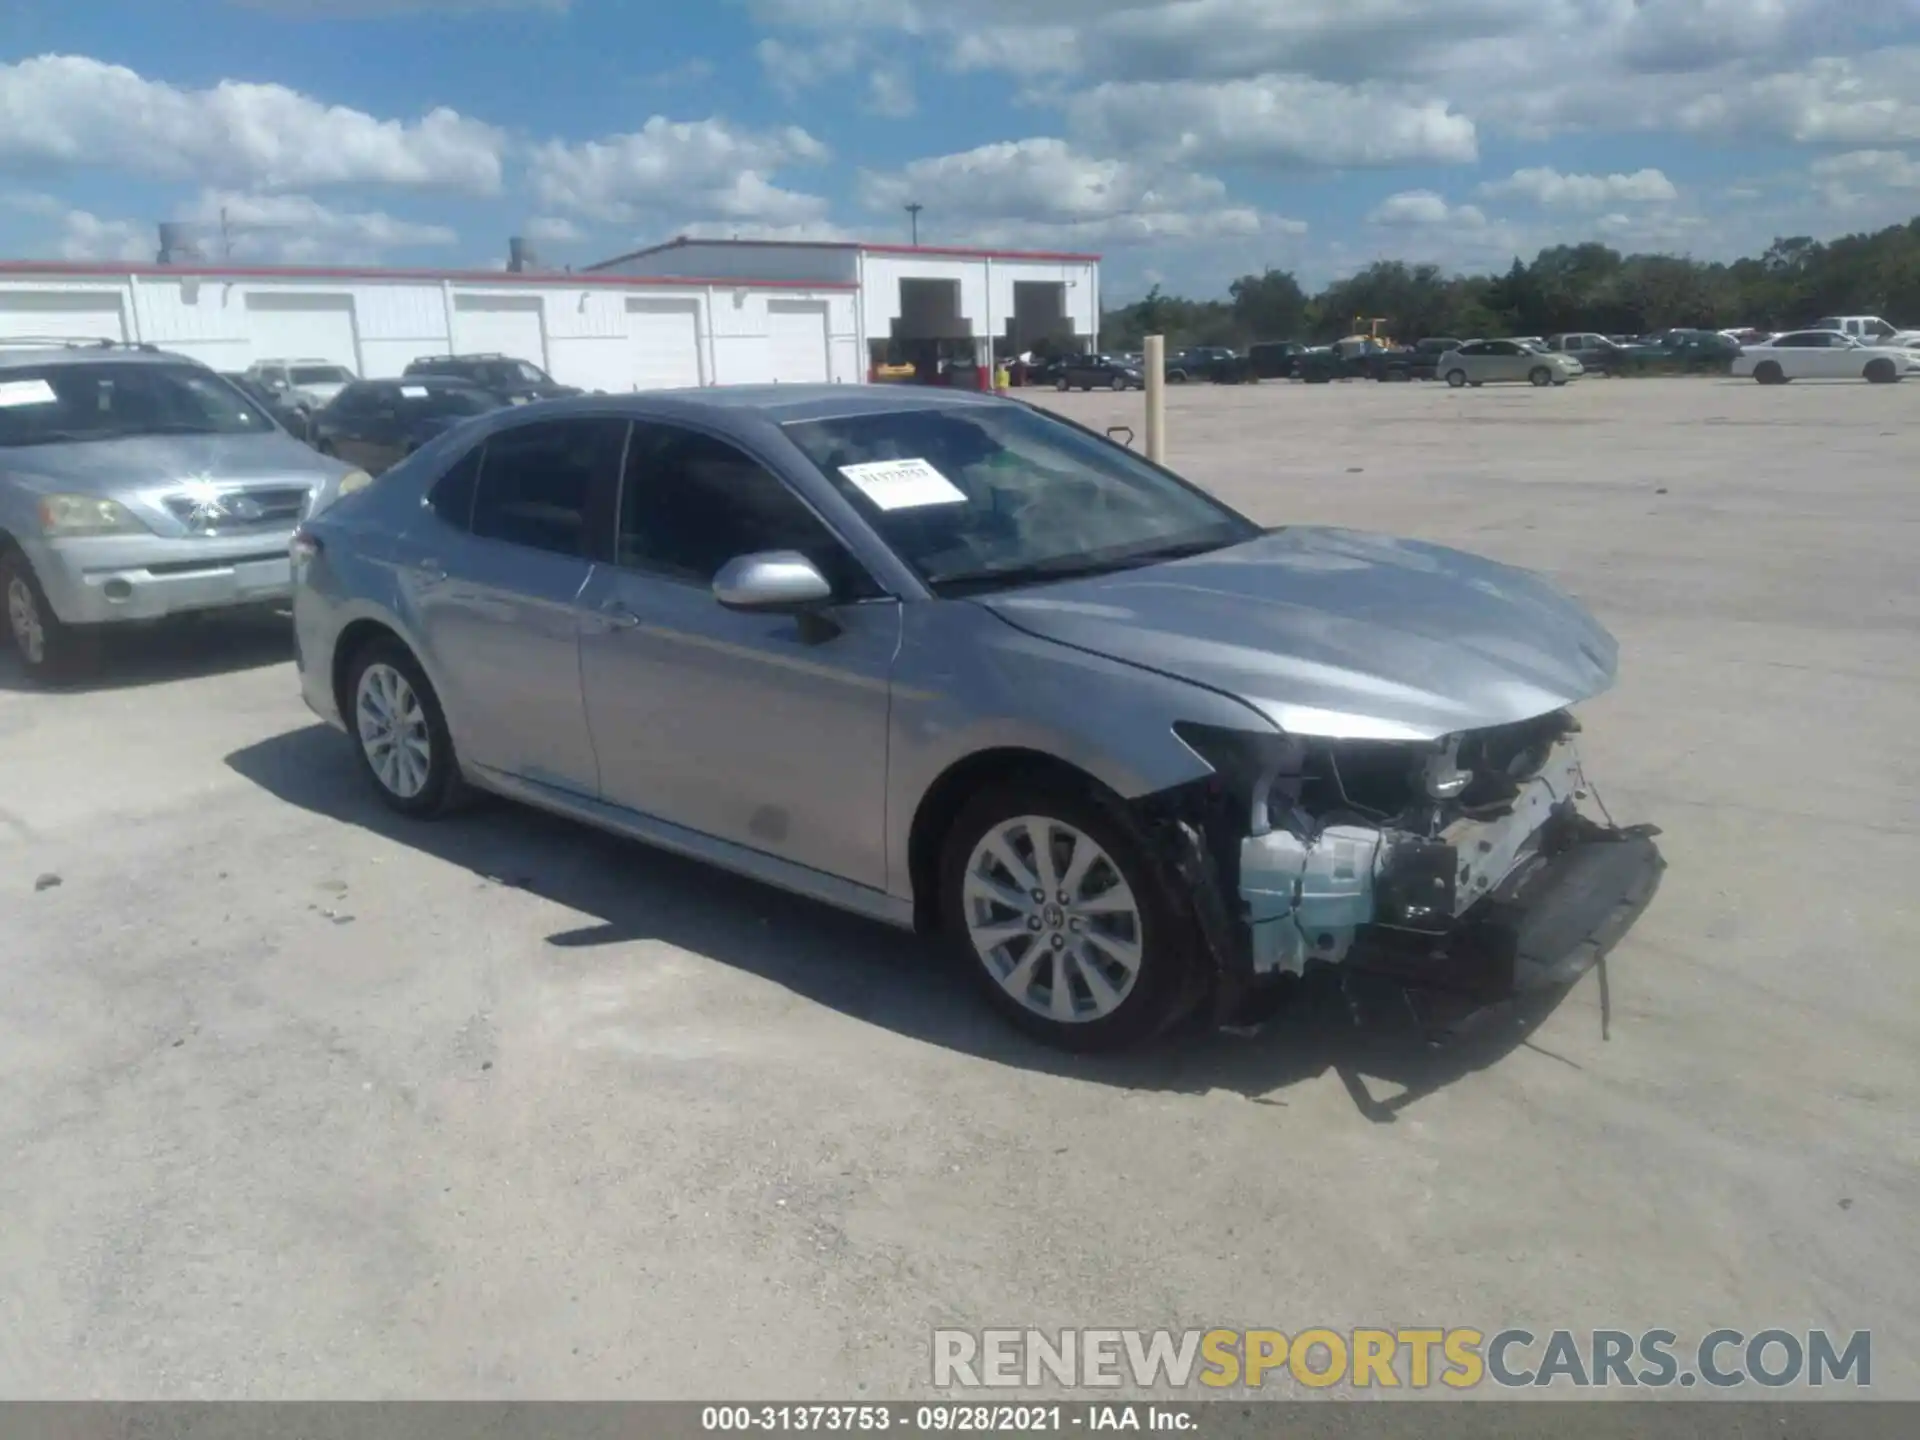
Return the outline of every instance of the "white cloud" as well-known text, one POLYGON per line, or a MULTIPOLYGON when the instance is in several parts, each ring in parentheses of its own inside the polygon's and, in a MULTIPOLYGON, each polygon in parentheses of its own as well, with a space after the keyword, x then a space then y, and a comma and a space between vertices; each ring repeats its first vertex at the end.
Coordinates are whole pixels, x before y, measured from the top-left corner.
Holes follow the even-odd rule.
POLYGON ((190 90, 147 79, 130 69, 79 56, 51 55, 0 66, 0 164, 61 170, 89 168, 239 187, 273 189, 357 185, 494 194, 501 190, 504 137, 494 128, 440 107, 413 121, 382 119, 346 107, 330 106, 281 85, 224 81, 210 89, 190 90))
POLYGON ((1592 210, 1619 203, 1661 203, 1678 199, 1678 190, 1659 169, 1646 168, 1630 173, 1597 174, 1561 173, 1547 166, 1518 169, 1505 179, 1481 184, 1478 193, 1489 198, 1516 197, 1550 208, 1592 210))
POLYGON ((820 197, 778 187, 767 176, 787 167, 823 162, 829 153, 819 141, 798 127, 759 131, 737 128, 719 118, 681 123, 655 115, 637 132, 576 144, 553 140, 536 148, 531 159, 532 188, 541 204, 552 211, 606 221, 622 221, 667 212, 687 220, 796 224, 822 219, 828 205, 820 197))
POLYGON ((452 246, 459 236, 448 226, 404 220, 383 212, 335 209, 305 195, 206 193, 177 216, 197 228, 209 247, 210 257, 219 256, 223 233, 235 259, 295 264, 318 263, 372 264, 386 258, 395 250, 452 246))
POLYGON ((805 91, 845 76, 859 64, 865 52, 863 41, 851 35, 816 43, 794 44, 768 36, 757 43, 755 54, 767 79, 780 93, 791 99, 805 91))
POLYGON ((918 103, 911 74, 902 67, 891 65, 883 65, 874 69, 869 76, 865 108, 871 113, 884 118, 904 118, 912 115, 917 111, 918 103))
POLYGON ((527 239, 540 243, 569 244, 581 242, 586 238, 585 231, 565 217, 537 216, 528 221, 521 231, 527 239))
POLYGON ((1358 167, 1472 162, 1478 155, 1475 124, 1443 101, 1410 99, 1373 87, 1356 88, 1294 77, 1269 77, 1221 84, 1194 82, 1103 84, 1074 97, 1067 112, 1076 131, 1104 149, 1152 154, 1194 163, 1358 167))
POLYGON ((1858 223, 1864 211, 1890 222, 1905 217, 1913 207, 1912 191, 1920 190, 1920 162, 1901 150, 1861 150, 1823 157, 1813 162, 1808 171, 1815 192, 1825 206, 1850 212, 1850 218, 1858 223))
POLYGON ((1431 190, 1418 189, 1394 193, 1374 207, 1367 217, 1369 224, 1395 228, 1431 228, 1448 227, 1476 230, 1486 228, 1488 221, 1484 213, 1473 205, 1451 205, 1443 196, 1431 190))
POLYGON ((1056 248, 1136 244, 1170 239, 1298 233, 1304 226, 1231 202, 1226 186, 1217 178, 1186 169, 1089 155, 1056 137, 1034 137, 916 161, 898 171, 862 174, 861 197, 870 210, 894 212, 911 200, 927 206, 922 228, 936 226, 942 239, 984 244, 1056 248))

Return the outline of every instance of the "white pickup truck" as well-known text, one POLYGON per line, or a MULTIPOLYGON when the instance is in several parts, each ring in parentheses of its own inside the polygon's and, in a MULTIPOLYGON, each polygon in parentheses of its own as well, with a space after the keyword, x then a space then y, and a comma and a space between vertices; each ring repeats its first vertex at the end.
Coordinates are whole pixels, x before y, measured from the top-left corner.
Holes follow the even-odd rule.
POLYGON ((1838 332, 1869 345, 1889 345, 1909 348, 1920 346, 1920 330, 1901 329, 1876 316, 1828 316, 1817 319, 1806 329, 1838 332))

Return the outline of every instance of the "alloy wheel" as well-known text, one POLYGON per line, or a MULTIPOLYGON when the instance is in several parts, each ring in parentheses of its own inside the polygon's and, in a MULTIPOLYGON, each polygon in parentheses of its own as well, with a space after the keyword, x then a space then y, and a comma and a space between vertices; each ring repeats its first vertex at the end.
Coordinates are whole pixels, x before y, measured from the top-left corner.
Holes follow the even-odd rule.
POLYGON ((1133 989, 1143 961, 1141 906, 1121 869, 1097 842, 1074 826, 1054 818, 1025 814, 996 823, 975 845, 966 865, 962 900, 965 925, 975 954, 1001 989, 1032 1013, 1056 1023, 1077 1024, 1104 1019, 1119 1009, 1133 989))
POLYGON ((382 662, 368 666, 359 679, 355 701, 356 730, 367 760, 380 784, 399 799, 410 800, 422 794, 431 772, 432 748, 426 712, 412 686, 398 669, 382 662))
POLYGON ((45 631, 32 590, 24 577, 15 574, 9 581, 7 592, 7 606, 10 630, 18 650, 28 664, 37 666, 45 662, 45 631))

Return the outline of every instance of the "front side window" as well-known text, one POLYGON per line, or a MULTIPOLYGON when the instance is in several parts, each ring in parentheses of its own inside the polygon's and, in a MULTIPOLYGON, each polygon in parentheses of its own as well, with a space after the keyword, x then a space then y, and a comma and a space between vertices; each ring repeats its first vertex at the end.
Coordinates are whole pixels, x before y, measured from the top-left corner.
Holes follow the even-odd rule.
POLYGON ((1261 533, 1253 523, 1125 449, 1025 406, 998 405, 900 410, 787 424, 785 434, 936 593, 957 594, 1121 568, 1237 544, 1261 533))
POLYGON ((737 447, 702 433, 662 424, 640 424, 635 427, 621 492, 616 560, 621 566, 705 586, 730 559, 766 551, 789 550, 804 554, 819 568, 841 601, 878 597, 878 587, 832 533, 779 477, 737 447))
POLYGON ((188 366, 101 362, 0 370, 0 447, 111 440, 138 436, 272 434, 278 428, 263 410, 212 372, 188 366))
POLYGON ((531 424, 499 432, 489 439, 482 457, 472 513, 472 533, 476 536, 558 554, 585 557, 590 552, 586 520, 595 483, 612 483, 628 431, 626 422, 606 417, 531 424))

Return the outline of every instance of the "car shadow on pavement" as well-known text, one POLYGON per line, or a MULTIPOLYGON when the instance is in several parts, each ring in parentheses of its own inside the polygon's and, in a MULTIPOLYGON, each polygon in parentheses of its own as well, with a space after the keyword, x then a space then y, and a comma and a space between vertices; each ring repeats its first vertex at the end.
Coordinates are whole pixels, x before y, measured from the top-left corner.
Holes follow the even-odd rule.
POLYGON ((1281 1106, 1287 1086, 1331 1072, 1339 1077, 1365 1119, 1390 1124, 1405 1106, 1501 1059, 1529 1039, 1565 992, 1553 991, 1525 1006, 1477 1012, 1471 1023, 1437 1044, 1431 1016, 1392 983, 1330 970, 1298 985, 1278 1015, 1254 1031, 1221 1031, 1195 1023, 1133 1053, 1079 1057, 1042 1046, 1011 1029, 983 1003, 966 975, 929 942, 700 863, 509 802, 486 799, 468 812, 433 822, 407 820, 375 798, 344 737, 318 724, 249 746, 225 757, 233 771, 285 802, 393 840, 499 885, 526 891, 589 918, 547 938, 547 946, 561 951, 653 940, 744 970, 848 1016, 989 1061, 1131 1089, 1200 1094, 1222 1090, 1281 1106))
POLYGON ((171 620, 148 626, 107 626, 95 637, 85 665, 69 678, 45 683, 27 676, 0 632, 0 691, 97 692, 214 676, 283 663, 292 659, 292 631, 289 617, 280 611, 227 616, 221 615, 171 620))

